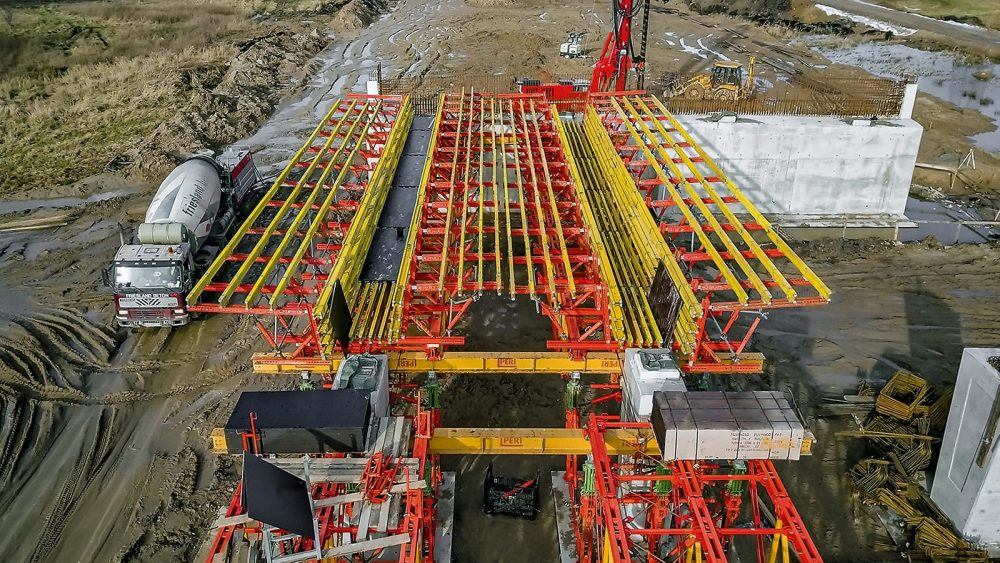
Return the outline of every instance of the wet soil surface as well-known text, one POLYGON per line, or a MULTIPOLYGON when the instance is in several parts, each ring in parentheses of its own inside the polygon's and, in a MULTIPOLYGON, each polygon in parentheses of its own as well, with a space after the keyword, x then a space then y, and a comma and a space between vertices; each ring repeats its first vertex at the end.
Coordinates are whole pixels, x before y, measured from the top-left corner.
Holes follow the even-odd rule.
MULTIPOLYGON (((250 375, 250 353, 262 346, 248 318, 209 317, 181 329, 130 334, 112 329, 110 296, 100 291, 100 272, 118 246, 118 223, 139 223, 154 186, 105 177, 50 191, 73 201, 0 208, 0 222, 65 215, 66 226, 0 235, 0 410, 0 524, 6 532, 0 540, 4 561, 172 561, 193 559, 219 506, 227 501, 236 475, 230 463, 209 453, 209 432, 226 418, 239 390, 292 387, 294 381, 250 375)), ((820 441, 812 458, 779 468, 827 561, 879 561, 868 546, 881 530, 864 512, 853 513, 844 474, 860 453, 859 443, 833 435, 847 423, 816 418, 812 407, 822 396, 849 393, 862 378, 878 385, 895 365, 906 365, 934 381, 953 381, 962 346, 996 344, 1000 330, 1000 249, 987 245, 945 248, 928 244, 905 245, 810 243, 803 255, 836 292, 830 307, 772 312, 752 346, 768 356, 766 377, 738 381, 742 385, 788 389, 797 397, 820 441)), ((247 138, 272 165, 287 157, 334 94, 359 88, 377 56, 385 61, 384 72, 416 77, 435 68, 441 73, 537 72, 540 67, 567 74, 588 72, 591 60, 566 61, 554 55, 569 31, 593 28, 586 45, 595 49, 606 27, 604 8, 568 10, 555 3, 539 1, 484 7, 455 0, 403 1, 387 16, 375 18, 369 30, 344 31, 314 64, 316 70, 259 134, 247 138), (512 31, 497 32, 500 21, 512 31)), ((521 478, 542 473, 543 511, 533 523, 482 515, 481 486, 487 458, 445 459, 445 469, 459 471, 454 561, 554 561, 555 531, 546 472, 563 466, 559 458, 507 458, 496 460, 498 473, 521 478)), ((555 377, 478 376, 445 380, 445 424, 451 426, 562 426, 562 381, 555 377)), ((656 11, 650 18, 662 44, 650 58, 663 69, 704 68, 712 50, 743 57, 714 43, 720 35, 741 42, 729 29, 773 46, 779 41, 744 22, 723 16, 706 17, 706 26, 656 11), (680 38, 701 55, 682 52, 680 38)), ((551 335, 547 322, 530 303, 483 297, 463 328, 471 350, 540 350, 551 335)), ((796 64, 822 60, 806 49, 792 52, 785 46, 774 54, 796 64)), ((779 69, 764 69, 761 79, 778 80, 779 69)), ((945 122, 954 110, 942 105, 937 115, 945 122)))

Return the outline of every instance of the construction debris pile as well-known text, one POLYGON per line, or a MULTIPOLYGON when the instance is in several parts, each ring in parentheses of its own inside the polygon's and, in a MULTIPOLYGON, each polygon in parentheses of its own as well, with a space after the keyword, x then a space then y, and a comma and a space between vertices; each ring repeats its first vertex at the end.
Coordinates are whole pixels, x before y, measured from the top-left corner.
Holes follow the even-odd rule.
MULTIPOLYGON (((938 392, 923 378, 905 371, 897 371, 874 399, 874 410, 863 420, 858 420, 860 431, 843 434, 867 438, 875 456, 859 461, 850 471, 855 498, 867 505, 873 506, 899 550, 904 551, 910 560, 984 562, 989 561, 986 550, 979 549, 953 532, 953 524, 931 499, 929 493, 921 483, 923 471, 930 467, 936 453, 933 446, 943 433, 951 399, 951 388, 938 392)), ((859 395, 871 395, 871 390, 866 388, 859 391, 859 395)))

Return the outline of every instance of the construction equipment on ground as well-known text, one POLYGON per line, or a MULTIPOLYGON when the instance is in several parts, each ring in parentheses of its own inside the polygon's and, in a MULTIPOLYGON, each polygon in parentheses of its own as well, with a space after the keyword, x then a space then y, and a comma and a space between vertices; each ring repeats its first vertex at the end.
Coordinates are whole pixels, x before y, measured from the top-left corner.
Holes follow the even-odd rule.
POLYGON ((669 80, 663 94, 664 98, 670 98, 679 96, 693 100, 707 99, 712 100, 743 100, 753 95, 755 89, 754 82, 754 74, 756 57, 751 56, 748 61, 745 78, 743 64, 735 61, 715 61, 709 74, 699 74, 685 80, 679 77, 674 77, 669 80))
POLYGON ((585 32, 570 32, 566 41, 560 45, 560 56, 566 58, 576 58, 584 55, 582 44, 582 39, 585 32))
MULTIPOLYGON (((641 89, 644 83, 645 57, 648 29, 649 0, 638 0, 638 4, 633 4, 633 0, 612 0, 612 28, 606 38, 600 55, 595 63, 589 84, 582 80, 565 80, 549 81, 522 79, 517 81, 519 92, 527 94, 540 94, 557 107, 578 110, 583 106, 577 102, 584 101, 589 93, 624 91, 630 88, 641 89), (642 11, 642 26, 639 49, 635 50, 632 40, 632 19, 642 11)), ((570 34, 570 39, 560 47, 560 55, 567 56, 574 48, 574 34, 570 34)), ((583 33, 576 33, 575 45, 581 57, 583 53, 580 43, 583 33)))

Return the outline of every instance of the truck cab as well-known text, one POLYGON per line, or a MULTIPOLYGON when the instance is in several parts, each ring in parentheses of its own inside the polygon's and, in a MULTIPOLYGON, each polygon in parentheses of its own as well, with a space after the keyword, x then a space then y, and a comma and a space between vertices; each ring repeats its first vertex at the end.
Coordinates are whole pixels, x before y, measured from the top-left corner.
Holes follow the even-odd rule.
POLYGON ((109 282, 114 292, 116 319, 119 326, 131 328, 146 327, 169 327, 187 324, 190 320, 186 305, 186 295, 195 281, 195 268, 190 244, 184 243, 177 245, 126 244, 118 250, 109 272, 109 282))

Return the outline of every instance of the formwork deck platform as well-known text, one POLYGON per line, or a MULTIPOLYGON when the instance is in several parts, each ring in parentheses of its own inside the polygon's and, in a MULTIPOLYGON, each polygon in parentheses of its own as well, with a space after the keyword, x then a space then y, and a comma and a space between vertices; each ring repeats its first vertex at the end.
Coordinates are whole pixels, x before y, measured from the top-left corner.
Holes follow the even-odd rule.
POLYGON ((274 316, 273 327, 257 322, 266 339, 278 350, 285 345, 296 346, 296 354, 316 354, 321 340, 333 330, 331 305, 340 298, 352 304, 360 286, 360 275, 412 118, 412 109, 407 98, 351 95, 336 102, 282 172, 188 296, 189 309, 196 312, 222 312, 274 316), (307 319, 295 324, 296 317, 307 319))
POLYGON ((580 359, 588 353, 615 352, 631 346, 673 348, 685 370, 693 372, 754 372, 762 369, 762 358, 744 350, 765 309, 827 303, 830 291, 654 96, 624 93, 592 97, 583 111, 561 119, 552 105, 535 95, 463 92, 441 95, 435 115, 414 119, 409 98, 356 95, 337 101, 189 296, 192 311, 243 313, 274 318, 257 324, 281 359, 329 361, 343 352, 421 352, 433 360, 464 343, 459 322, 485 292, 532 300, 553 326, 547 348, 580 359))
POLYGON ((442 96, 426 176, 417 200, 419 229, 413 230, 404 271, 408 277, 402 289, 402 311, 393 317, 389 344, 397 349, 421 348, 438 355, 446 346, 459 345, 465 340, 453 334, 461 318, 483 292, 493 292, 514 299, 520 296, 531 298, 552 322, 553 336, 547 347, 580 355, 589 350, 607 350, 619 347, 610 330, 606 285, 600 274, 595 241, 601 236, 586 224, 579 194, 569 172, 569 163, 557 129, 558 118, 551 106, 539 98, 520 95, 484 95, 464 92, 442 96))
MULTIPOLYGON (((634 185, 624 191, 638 193, 669 248, 669 256, 660 258, 682 305, 674 336, 674 350, 688 360, 687 370, 701 371, 700 366, 720 365, 742 354, 765 309, 827 304, 831 291, 796 254, 741 191, 654 96, 634 95, 594 96, 584 115, 586 124, 602 123, 618 161, 605 176, 634 185), (738 322, 744 315, 752 318, 738 322)), ((598 146, 606 145, 596 134, 589 138, 598 146)))

